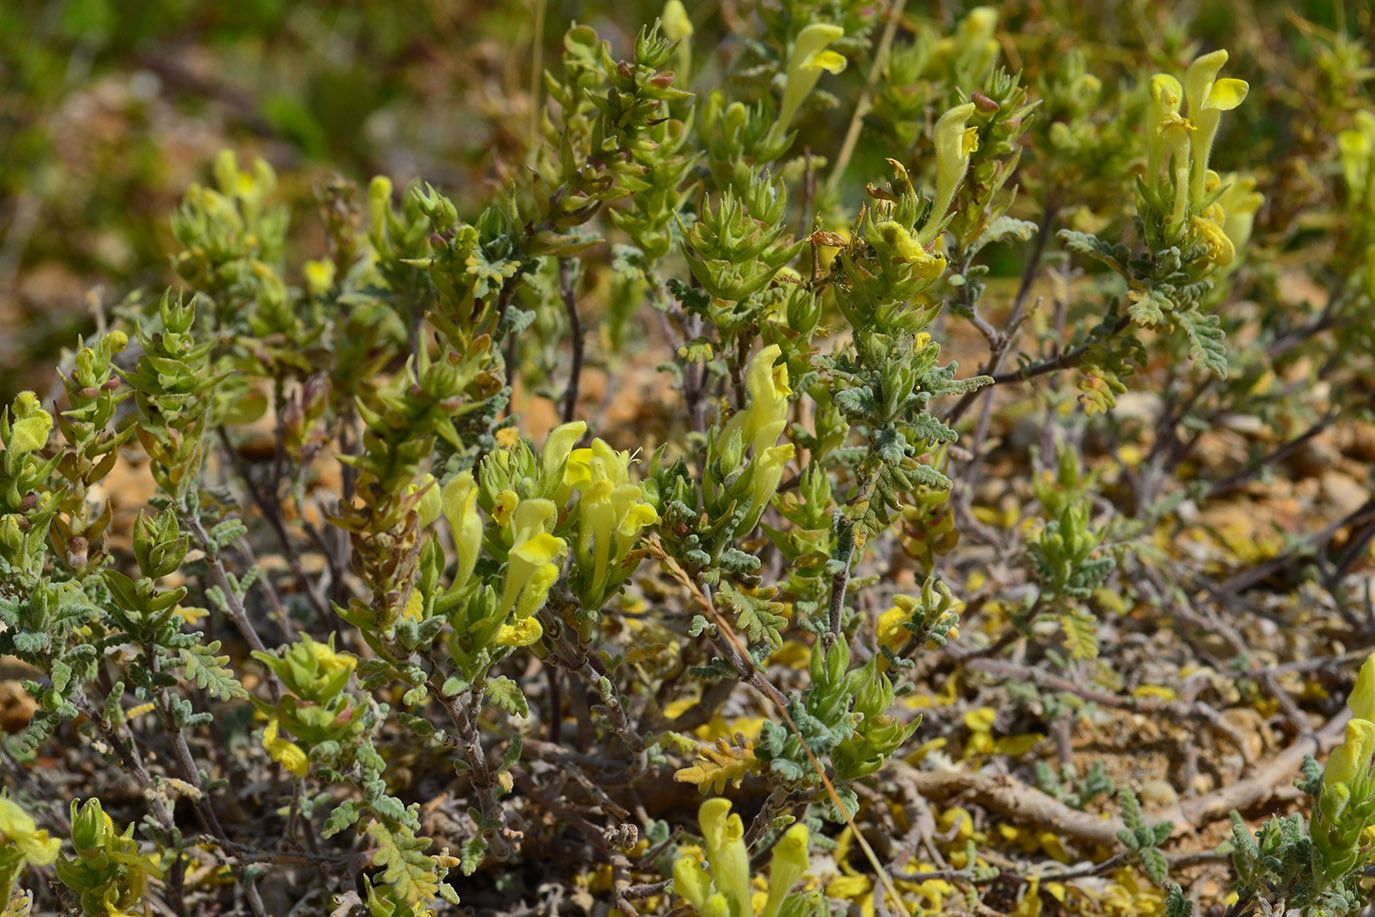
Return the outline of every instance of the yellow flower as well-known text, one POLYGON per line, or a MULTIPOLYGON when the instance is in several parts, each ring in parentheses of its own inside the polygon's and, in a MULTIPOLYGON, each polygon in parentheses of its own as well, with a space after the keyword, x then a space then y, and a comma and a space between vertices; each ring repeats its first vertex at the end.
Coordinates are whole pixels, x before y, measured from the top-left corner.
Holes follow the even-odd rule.
POLYGON ((277 717, 272 717, 265 728, 262 743, 272 759, 283 765, 288 771, 298 777, 305 777, 309 770, 309 761, 304 751, 294 743, 278 735, 279 725, 277 717))
MULTIPOLYGON (((905 608, 900 604, 896 604, 881 615, 877 624, 877 640, 879 645, 887 648, 896 655, 907 643, 913 633, 905 626, 911 615, 911 606, 905 608)), ((908 603, 913 603, 909 596, 896 596, 894 600, 907 599, 908 603)))
POLYGON ((1345 785, 1349 787, 1366 776, 1370 768, 1372 758, 1375 754, 1375 723, 1361 719, 1351 719, 1346 725, 1344 743, 1331 753, 1324 774, 1323 781, 1325 786, 1345 785))
POLYGON ((691 21, 681 0, 668 0, 661 15, 660 19, 665 36, 672 41, 681 41, 691 37, 694 31, 691 21))
POLYGON ((510 524, 515 510, 519 502, 519 496, 514 490, 506 489, 496 495, 491 515, 494 522, 504 529, 510 524))
POLYGON ((713 880, 716 888, 726 899, 733 917, 742 917, 753 913, 751 902, 749 857, 747 848, 743 841, 744 829, 740 816, 731 812, 731 801, 720 798, 713 798, 703 803, 699 810, 699 822, 707 848, 707 858, 711 865, 713 880))
POLYGON ((1245 249, 1252 232, 1255 215, 1264 202, 1264 196, 1255 190, 1257 181, 1251 176, 1232 175, 1227 177, 1228 185, 1217 201, 1224 213, 1223 230, 1230 240, 1234 250, 1239 253, 1245 249))
POLYGON ((689 901, 699 914, 703 911, 710 893, 711 877, 701 863, 700 857, 684 853, 673 863, 673 892, 689 901))
POLYGON ((0 796, 0 839, 4 839, 4 844, 18 850, 26 864, 37 866, 51 865, 56 858, 62 842, 58 838, 49 838, 48 831, 37 829, 36 823, 19 805, 8 798, 0 796))
POLYGON ((336 274, 336 265, 331 259, 307 260, 304 265, 304 274, 309 292, 315 296, 322 296, 332 288, 336 274))
POLYGON ((789 65, 785 87, 778 118, 769 133, 770 142, 777 141, 788 128, 802 103, 814 87, 822 72, 837 74, 843 71, 847 64, 846 57, 826 48, 844 36, 844 30, 840 26, 823 23, 813 23, 802 30, 795 42, 789 65))
POLYGON ((318 664, 318 671, 327 677, 334 677, 343 672, 352 673, 357 663, 357 657, 350 653, 335 651, 329 643, 310 641, 310 645, 318 664))
POLYGON ((1356 113, 1356 127, 1338 133, 1337 140, 1343 172, 1351 203, 1359 202, 1363 198, 1375 204, 1375 184, 1370 181, 1375 162, 1375 114, 1366 111, 1356 113))
POLYGON ((559 573, 558 563, 568 548, 565 541, 545 531, 545 524, 556 516, 557 510, 553 502, 545 499, 532 499, 519 502, 511 515, 516 537, 508 555, 507 571, 499 606, 503 618, 511 611, 519 598, 518 618, 533 614, 544 601, 559 573))
POLYGON ((940 276, 946 266, 946 258, 941 254, 931 252, 898 223, 894 221, 883 221, 876 226, 879 240, 891 248, 900 260, 915 266, 917 275, 928 281, 940 276))
POLYGON ((1228 59, 1228 52, 1220 49, 1196 59, 1189 67, 1184 81, 1185 93, 1189 106, 1189 117, 1197 129, 1192 135, 1191 198, 1196 205, 1205 197, 1209 156, 1218 128, 1221 112, 1235 109, 1246 99, 1250 85, 1241 79, 1218 79, 1217 75, 1228 59))
POLYGON ((529 646, 537 642, 543 635, 542 626, 536 617, 529 617, 514 624, 507 624, 502 626, 494 641, 497 645, 515 647, 529 646))
MULTIPOLYGON (((1151 79, 1149 86, 1149 98, 1146 121, 1147 164, 1146 177, 1149 186, 1153 189, 1157 187, 1159 169, 1166 163, 1173 147, 1166 141, 1165 127, 1184 120, 1178 115, 1183 96, 1183 90, 1177 79, 1167 74, 1156 74, 1151 79)), ((1187 130, 1193 130, 1191 123, 1187 130)))
POLYGON ((1235 249, 1231 240, 1217 218, 1222 216, 1220 207, 1214 204, 1205 211, 1205 215, 1193 217, 1191 223, 1194 230, 1202 239, 1206 248, 1204 260, 1216 266, 1223 267, 1231 264, 1235 256, 1235 249))
POLYGON ((450 589, 458 589, 465 585, 471 577, 481 548, 483 524, 477 509, 478 489, 471 471, 464 471, 445 484, 440 494, 442 511, 452 531, 458 560, 457 569, 450 589))
POLYGON ((945 217, 969 166, 970 154, 977 149, 977 129, 967 126, 968 119, 974 114, 975 106, 971 101, 947 110, 938 120, 934 129, 937 160, 937 185, 935 203, 927 224, 923 228, 918 240, 923 244, 928 244, 934 239, 937 228, 945 217))
POLYGON ((633 456, 627 451, 617 451, 600 439, 595 439, 588 450, 576 450, 567 465, 583 494, 578 508, 579 520, 578 555, 582 563, 591 565, 591 580, 594 590, 606 588, 612 575, 611 562, 613 555, 618 561, 630 551, 641 529, 659 520, 656 511, 643 501, 643 493, 638 485, 630 482, 629 467, 633 456))
POLYGON ((786 363, 776 363, 782 355, 779 345, 770 345, 763 348, 751 361, 746 370, 746 386, 752 401, 748 409, 732 418, 727 430, 738 429, 757 455, 775 444, 785 428, 788 409, 788 397, 792 394, 786 363))
POLYGON ((46 445, 53 423, 53 417, 42 409, 36 395, 30 391, 20 392, 15 400, 7 450, 14 455, 40 450, 46 445))

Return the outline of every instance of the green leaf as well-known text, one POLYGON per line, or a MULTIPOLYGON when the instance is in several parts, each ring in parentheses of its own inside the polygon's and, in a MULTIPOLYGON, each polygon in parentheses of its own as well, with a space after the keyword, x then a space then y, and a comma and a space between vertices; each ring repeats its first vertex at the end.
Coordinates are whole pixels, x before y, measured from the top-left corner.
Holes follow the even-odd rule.
POLYGON ((1159 289, 1153 288, 1146 291, 1137 298, 1135 292, 1129 296, 1128 312, 1133 322, 1139 326, 1150 327, 1163 322, 1166 312, 1173 311, 1175 303, 1159 289))
POLYGON ((373 865, 382 869, 381 881, 394 889, 399 897, 409 904, 416 905, 430 901, 437 895, 441 878, 435 860, 423 852, 432 844, 429 838, 416 838, 409 828, 399 825, 394 829, 379 821, 372 821, 367 828, 367 834, 378 846, 373 856, 373 865))
POLYGON ((1157 884, 1163 884, 1168 876, 1168 863, 1163 853, 1155 847, 1150 847, 1140 851, 1140 857, 1144 870, 1149 878, 1157 884))
POLYGON ((1126 274, 1125 264, 1128 259, 1128 253, 1124 246, 1107 242, 1092 234, 1063 229, 1057 234, 1069 251, 1084 254, 1101 262, 1121 274, 1126 274))
POLYGON ((484 686, 484 691, 487 697, 509 715, 513 716, 526 717, 529 713, 528 701, 514 680, 505 676, 499 676, 488 680, 484 686))
POLYGON ((1065 636, 1064 645, 1075 659, 1097 659, 1099 648, 1096 631, 1096 620, 1091 616, 1078 612, 1060 615, 1060 622, 1065 636))
POLYGON ((248 693, 238 681, 231 670, 225 666, 230 657, 215 655, 221 645, 218 640, 206 645, 196 645, 181 651, 181 657, 186 676, 200 688, 209 691, 213 697, 222 700, 247 697, 248 693))
POLYGON ((335 807, 326 820, 322 833, 325 838, 331 837, 356 823, 360 814, 354 802, 350 800, 345 800, 335 807))
POLYGON ((1215 314, 1206 315, 1194 309, 1176 314, 1176 320, 1186 333, 1190 346, 1190 359, 1200 363, 1220 378, 1226 378, 1228 371, 1225 333, 1221 329, 1221 319, 1215 314))

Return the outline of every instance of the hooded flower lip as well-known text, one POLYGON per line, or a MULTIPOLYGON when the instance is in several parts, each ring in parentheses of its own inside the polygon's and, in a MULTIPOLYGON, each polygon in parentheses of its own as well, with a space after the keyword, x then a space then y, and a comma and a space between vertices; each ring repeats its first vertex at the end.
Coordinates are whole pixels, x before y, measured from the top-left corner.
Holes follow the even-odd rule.
POLYGON ((569 461, 574 452, 574 446, 587 433, 587 424, 582 421, 574 421, 556 427, 548 434, 541 455, 544 472, 551 475, 558 471, 559 467, 569 461))

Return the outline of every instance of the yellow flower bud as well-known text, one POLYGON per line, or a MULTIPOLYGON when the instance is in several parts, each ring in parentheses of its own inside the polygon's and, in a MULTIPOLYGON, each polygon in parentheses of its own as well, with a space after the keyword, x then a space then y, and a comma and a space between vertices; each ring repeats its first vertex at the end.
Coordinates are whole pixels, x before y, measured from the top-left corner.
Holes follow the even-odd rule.
POLYGON ((432 474, 426 474, 419 483, 413 483, 407 486, 407 496, 413 496, 423 491, 419 501, 416 506, 419 528, 426 528, 438 519, 441 514, 443 506, 440 490, 432 474))
POLYGON ((336 266, 333 260, 328 259, 306 260, 303 270, 308 290, 314 296, 323 296, 332 288, 336 273, 336 266))
POLYGON ((1375 722, 1375 654, 1372 654, 1361 667, 1354 687, 1348 699, 1348 705, 1352 711, 1354 719, 1375 722))
POLYGON ((711 888, 711 877, 699 860, 692 856, 682 855, 673 863, 673 893, 685 898, 700 914, 705 907, 711 888))
POLYGON ((21 454, 41 450, 46 444, 54 422, 52 416, 42 409, 36 395, 30 391, 20 392, 15 400, 7 450, 12 454, 21 454))
POLYGON ((681 0, 668 0, 661 15, 660 19, 665 36, 672 41, 681 41, 691 37, 694 31, 691 21, 681 0))
POLYGON ((776 917, 788 893, 808 868, 808 828, 803 824, 794 824, 774 846, 770 869, 768 896, 761 917, 776 917))
POLYGON ((1264 201, 1264 196, 1255 190, 1257 181, 1251 176, 1229 176, 1229 184, 1217 201, 1221 205, 1224 215, 1223 230, 1228 236, 1235 251, 1239 253, 1245 249, 1251 235, 1255 216, 1264 201))

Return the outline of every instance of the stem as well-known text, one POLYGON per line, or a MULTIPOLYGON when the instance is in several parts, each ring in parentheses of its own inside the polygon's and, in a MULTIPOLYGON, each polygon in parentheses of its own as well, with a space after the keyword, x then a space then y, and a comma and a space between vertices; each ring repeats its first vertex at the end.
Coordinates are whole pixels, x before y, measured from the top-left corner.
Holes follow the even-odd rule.
POLYGON ((541 92, 541 83, 544 31, 545 33, 546 0, 534 0, 534 17, 532 41, 529 136, 530 150, 534 149, 537 143, 539 126, 539 107, 541 92))
MULTIPOLYGON (((1016 337, 1016 333, 1020 326, 1034 280, 1045 250, 1050 230, 1058 209, 1052 204, 1047 204, 1037 234, 1036 242, 1023 270, 1020 286, 1007 321, 1007 330, 990 339, 991 349, 989 361, 979 374, 990 375, 998 373, 1016 337)), ((956 404, 945 422, 953 425, 983 393, 983 388, 966 393, 956 404)), ((979 461, 980 447, 988 426, 981 417, 984 434, 977 436, 972 451, 975 463, 979 461)), ((981 320, 971 305, 971 311, 977 323, 981 320)))
POLYGON ((563 258, 559 263, 559 282, 561 295, 569 321, 572 341, 572 362, 569 381, 563 400, 562 421, 567 424, 574 419, 576 410, 584 359, 585 342, 584 331, 578 308, 575 287, 576 280, 571 261, 563 258))

